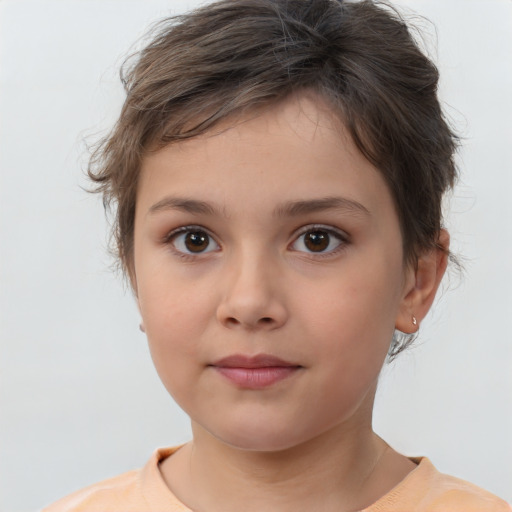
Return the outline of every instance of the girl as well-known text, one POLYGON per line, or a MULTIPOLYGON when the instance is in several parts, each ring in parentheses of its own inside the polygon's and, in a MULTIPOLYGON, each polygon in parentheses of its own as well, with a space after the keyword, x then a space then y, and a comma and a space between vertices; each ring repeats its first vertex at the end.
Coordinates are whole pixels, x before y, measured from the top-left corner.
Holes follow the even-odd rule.
POLYGON ((119 258, 133 289, 156 369, 167 390, 191 419, 193 439, 183 446, 156 451, 144 468, 89 487, 49 507, 46 511, 251 511, 255 510, 388 511, 510 511, 508 504, 471 484, 439 473, 427 458, 408 458, 396 451, 372 431, 372 412, 379 373, 388 354, 394 357, 411 342, 434 300, 449 257, 449 234, 442 228, 441 199, 457 178, 453 158, 457 140, 444 119, 436 94, 438 75, 435 66, 419 51, 402 19, 391 9, 369 1, 301 0, 224 0, 164 23, 124 77, 128 94, 115 129, 94 154, 89 172, 107 203, 116 203, 115 236, 119 258))

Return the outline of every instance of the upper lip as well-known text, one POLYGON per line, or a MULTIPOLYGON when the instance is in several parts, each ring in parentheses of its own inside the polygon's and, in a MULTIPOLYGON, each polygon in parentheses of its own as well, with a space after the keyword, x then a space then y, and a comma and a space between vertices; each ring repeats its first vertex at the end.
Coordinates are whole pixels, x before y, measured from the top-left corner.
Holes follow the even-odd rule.
POLYGON ((249 368, 280 367, 296 367, 301 365, 290 362, 268 354, 260 354, 253 356, 248 356, 241 354, 234 354, 216 361, 211 365, 216 367, 249 368))

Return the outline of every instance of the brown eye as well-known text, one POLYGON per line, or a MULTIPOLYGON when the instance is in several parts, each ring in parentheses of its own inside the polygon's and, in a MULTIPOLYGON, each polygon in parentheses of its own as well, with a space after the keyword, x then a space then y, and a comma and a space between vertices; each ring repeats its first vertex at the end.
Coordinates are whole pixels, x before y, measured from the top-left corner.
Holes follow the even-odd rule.
POLYGON ((326 232, 317 230, 308 232, 304 236, 304 244, 310 251, 315 252, 322 252, 326 250, 329 245, 330 239, 330 235, 326 232))
POLYGON ((306 231, 301 234, 292 245, 293 249, 300 252, 311 253, 329 253, 334 252, 347 240, 335 230, 315 228, 306 231))
POLYGON ((205 232, 199 231, 194 232, 190 232, 185 235, 184 243, 187 249, 191 252, 202 252, 206 250, 209 244, 209 236, 205 232))
POLYGON ((169 240, 170 242, 178 252, 186 254, 194 254, 207 253, 215 250, 219 248, 218 244, 214 240, 208 233, 201 229, 185 228, 171 236, 169 240))

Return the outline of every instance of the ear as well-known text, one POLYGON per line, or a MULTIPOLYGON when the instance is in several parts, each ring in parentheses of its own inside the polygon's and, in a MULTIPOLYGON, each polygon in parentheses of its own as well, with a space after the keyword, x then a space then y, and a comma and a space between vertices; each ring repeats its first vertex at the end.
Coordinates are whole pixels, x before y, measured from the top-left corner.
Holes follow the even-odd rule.
MULTIPOLYGON (((141 317, 140 323, 139 326, 140 331, 144 333, 146 332, 143 318, 142 317, 140 303, 138 298, 136 294, 135 296, 137 308, 141 317)), ((135 294, 135 291, 134 292, 135 294)))
POLYGON ((129 257, 122 262, 123 266, 124 273, 127 278, 133 293, 137 300, 138 295, 136 274, 135 272, 134 257, 132 253, 129 257))
MULTIPOLYGON (((133 259, 126 265, 126 274, 128 278, 137 307, 140 315, 141 311, 140 303, 138 295, 137 282, 133 263, 133 259)), ((146 333, 145 328, 142 317, 139 326, 140 332, 146 333)))
POLYGON ((443 276, 446 270, 448 259, 448 253, 450 238, 448 232, 442 228, 439 233, 437 247, 424 253, 419 256, 416 268, 410 267, 406 272, 404 293, 395 323, 395 328, 405 333, 413 333, 417 331, 421 322, 427 314, 433 302, 443 276))

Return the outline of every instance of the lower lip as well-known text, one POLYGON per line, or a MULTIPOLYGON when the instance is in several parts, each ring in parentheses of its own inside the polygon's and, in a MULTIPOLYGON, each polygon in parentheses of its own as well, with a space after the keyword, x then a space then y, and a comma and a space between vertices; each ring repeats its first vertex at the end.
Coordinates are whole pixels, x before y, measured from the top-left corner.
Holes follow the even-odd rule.
POLYGON ((219 373, 232 382, 240 387, 248 389, 261 389, 270 386, 291 376, 298 371, 300 367, 296 366, 285 366, 283 367, 267 367, 251 368, 229 367, 214 367, 219 373))

